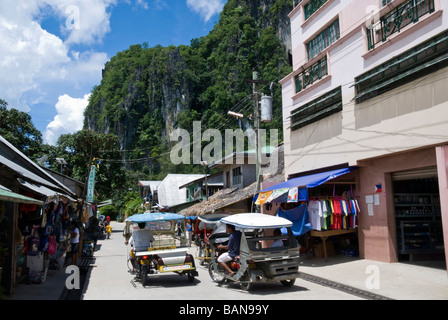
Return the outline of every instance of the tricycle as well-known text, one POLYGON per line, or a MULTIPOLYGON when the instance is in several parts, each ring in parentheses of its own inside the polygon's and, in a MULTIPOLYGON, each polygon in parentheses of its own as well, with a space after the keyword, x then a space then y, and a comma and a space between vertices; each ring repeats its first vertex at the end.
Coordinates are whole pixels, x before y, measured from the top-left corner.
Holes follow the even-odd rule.
POLYGON ((193 256, 188 253, 188 249, 185 229, 185 217, 179 214, 163 212, 156 212, 154 213, 136 214, 126 219, 126 225, 123 235, 129 250, 128 258, 128 266, 131 273, 136 275, 135 279, 141 282, 144 287, 150 275, 174 272, 180 275, 187 275, 190 282, 192 282, 197 273, 193 256), (179 236, 175 229, 178 221, 181 222, 181 231, 179 236))
POLYGON ((274 282, 279 281, 286 287, 292 287, 299 274, 299 245, 291 230, 292 222, 284 218, 257 213, 242 213, 231 215, 221 219, 210 236, 209 241, 213 244, 212 249, 211 261, 209 265, 209 273, 213 281, 220 284, 227 280, 238 283, 241 289, 249 291, 255 282, 274 282), (222 253, 220 249, 230 240, 228 232, 229 226, 234 226, 235 232, 240 232, 239 240, 239 254, 227 263, 228 269, 218 262, 218 258, 222 253), (230 269, 232 273, 226 273, 230 269), (223 228, 227 226, 227 231, 223 228))
POLYGON ((199 216, 198 217, 195 230, 197 250, 197 255, 195 258, 199 260, 201 265, 203 265, 211 260, 212 248, 209 239, 210 235, 217 223, 219 223, 221 219, 229 215, 226 214, 207 214, 209 215, 199 216))

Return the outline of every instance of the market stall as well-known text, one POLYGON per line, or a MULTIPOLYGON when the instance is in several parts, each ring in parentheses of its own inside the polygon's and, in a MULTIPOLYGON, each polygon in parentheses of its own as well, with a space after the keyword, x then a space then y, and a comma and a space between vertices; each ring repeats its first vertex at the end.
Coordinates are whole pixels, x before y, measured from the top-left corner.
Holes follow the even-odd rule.
MULTIPOLYGON (((7 249, 7 259, 3 259, 3 272, 2 286, 10 291, 18 284, 24 281, 31 284, 39 284, 45 282, 47 274, 49 269, 59 270, 63 268, 66 256, 70 249, 71 241, 71 221, 76 221, 77 216, 73 203, 63 196, 56 196, 49 198, 44 202, 34 198, 33 194, 25 192, 26 195, 17 194, 16 199, 5 199, 1 196, 1 214, 0 229, 1 239, 0 243, 2 247, 7 249)), ((4 195, 5 191, 0 189, 0 195, 4 195)))
POLYGON ((45 204, 42 201, 13 192, 10 189, 0 186, 0 285, 8 290, 13 284, 22 280, 25 276, 23 272, 26 256, 23 249, 24 245, 23 237, 18 233, 11 232, 16 228, 14 216, 15 208, 40 208, 45 204))
MULTIPOLYGON (((327 238, 352 234, 356 235, 360 210, 358 201, 353 194, 357 184, 353 181, 336 182, 337 178, 353 172, 357 168, 343 168, 294 178, 262 190, 254 199, 255 204, 270 208, 274 203, 280 204, 275 214, 293 221, 293 232, 297 237, 305 235, 309 237, 306 242, 305 246, 313 250, 314 255, 328 259, 327 238), (319 241, 313 240, 318 237, 319 241)), ((357 249, 353 249, 344 253, 350 255, 357 255, 357 249)), ((342 239, 348 243, 351 239, 342 239)), ((346 244, 341 242, 341 247, 346 244)))

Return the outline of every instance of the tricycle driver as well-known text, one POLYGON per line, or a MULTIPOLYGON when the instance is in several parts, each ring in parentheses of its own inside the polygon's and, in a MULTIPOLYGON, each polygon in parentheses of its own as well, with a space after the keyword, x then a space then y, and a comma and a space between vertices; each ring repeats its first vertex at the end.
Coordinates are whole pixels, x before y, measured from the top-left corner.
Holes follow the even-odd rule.
POLYGON ((226 232, 230 234, 229 241, 227 245, 218 245, 218 249, 228 250, 221 254, 218 258, 218 263, 227 271, 229 276, 233 276, 234 273, 227 264, 227 262, 231 261, 240 254, 240 250, 241 232, 236 230, 234 225, 226 224, 226 232))
POLYGON ((130 252, 130 256, 129 258, 131 262, 134 269, 135 269, 134 261, 135 259, 135 252, 149 250, 147 249, 151 247, 151 243, 155 240, 150 229, 145 229, 145 223, 138 223, 139 229, 133 230, 132 236, 129 240, 129 244, 131 248, 130 252))

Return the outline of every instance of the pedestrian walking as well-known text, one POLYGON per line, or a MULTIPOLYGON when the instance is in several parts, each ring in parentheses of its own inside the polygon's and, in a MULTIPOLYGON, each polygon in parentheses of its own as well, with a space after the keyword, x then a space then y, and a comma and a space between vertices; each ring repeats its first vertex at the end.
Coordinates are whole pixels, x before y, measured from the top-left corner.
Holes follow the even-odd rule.
POLYGON ((187 233, 188 245, 189 249, 191 247, 192 237, 192 223, 190 219, 188 219, 187 222, 187 233))
POLYGON ((110 239, 110 237, 112 230, 112 228, 109 222, 106 227, 107 239, 110 239))

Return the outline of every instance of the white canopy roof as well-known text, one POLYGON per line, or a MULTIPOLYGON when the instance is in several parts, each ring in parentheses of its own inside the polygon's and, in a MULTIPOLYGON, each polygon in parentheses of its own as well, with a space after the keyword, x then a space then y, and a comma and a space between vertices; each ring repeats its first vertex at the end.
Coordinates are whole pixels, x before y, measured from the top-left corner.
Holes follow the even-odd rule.
POLYGON ((233 225, 241 229, 254 229, 275 228, 292 227, 292 222, 284 218, 258 213, 242 213, 240 214, 235 214, 221 219, 221 222, 233 225))

